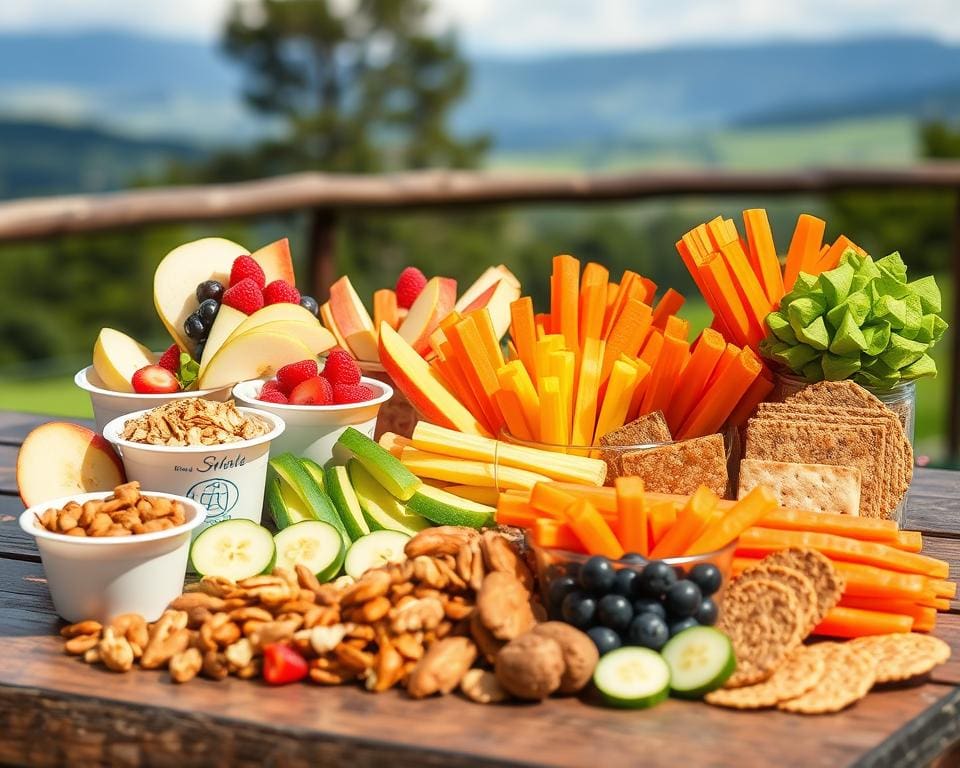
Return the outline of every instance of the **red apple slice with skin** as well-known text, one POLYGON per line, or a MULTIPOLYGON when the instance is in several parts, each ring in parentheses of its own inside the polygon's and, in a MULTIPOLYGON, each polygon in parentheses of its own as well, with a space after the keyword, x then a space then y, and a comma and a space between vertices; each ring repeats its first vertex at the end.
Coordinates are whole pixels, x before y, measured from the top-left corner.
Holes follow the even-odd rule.
POLYGON ((380 361, 398 389, 407 397, 424 419, 433 423, 470 434, 490 436, 488 432, 469 411, 443 384, 424 359, 395 331, 384 322, 380 327, 379 342, 380 361))
POLYGON ((429 280, 410 308, 408 313, 398 330, 399 335, 422 356, 430 350, 429 339, 440 323, 454 308, 456 301, 456 281, 450 278, 434 277, 429 280))
POLYGON ((27 508, 57 498, 91 492, 111 490, 126 481, 122 461, 109 442, 102 436, 83 426, 65 422, 49 422, 31 431, 24 441, 17 457, 16 478, 19 494, 27 508))
POLYGON ((350 350, 346 340, 342 334, 333 317, 329 302, 320 305, 320 317, 323 324, 334 336, 339 347, 344 350, 350 350))
POLYGON ((494 331, 499 340, 508 332, 511 321, 510 305, 520 297, 521 289, 506 280, 500 280, 492 286, 463 311, 464 315, 476 310, 485 308, 489 311, 494 331))
POLYGON ((367 331, 374 332, 373 322, 367 310, 354 288, 348 276, 343 276, 331 285, 330 290, 329 306, 334 321, 344 339, 359 331, 367 331))
POLYGON ((516 288, 520 290, 520 282, 511 271, 502 265, 487 268, 466 290, 456 303, 455 309, 465 315, 468 307, 474 303, 478 298, 498 282, 505 280, 516 288))
POLYGON ((288 238, 283 238, 258 249, 250 255, 260 265, 264 272, 267 284, 276 280, 281 279, 295 286, 295 275, 290 251, 288 238))

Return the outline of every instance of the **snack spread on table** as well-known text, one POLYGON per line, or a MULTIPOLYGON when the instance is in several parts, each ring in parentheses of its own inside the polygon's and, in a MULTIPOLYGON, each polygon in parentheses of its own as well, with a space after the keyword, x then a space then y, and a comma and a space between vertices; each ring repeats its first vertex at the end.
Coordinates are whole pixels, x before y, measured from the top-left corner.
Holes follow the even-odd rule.
MULTIPOLYGON (((375 397, 356 361, 377 362, 421 416, 410 433, 382 432, 377 441, 344 420, 321 453, 272 449, 262 489, 270 524, 229 514, 229 485, 211 476, 198 502, 217 506, 217 522, 193 535, 188 562, 196 575, 155 622, 134 611, 92 618, 63 628, 67 652, 114 671, 168 669, 171 680, 261 678, 267 683, 360 684, 372 692, 401 687, 414 699, 458 692, 473 702, 539 701, 592 689, 607 706, 645 709, 673 696, 721 707, 821 714, 849 707, 881 683, 918 679, 950 656, 950 646, 929 634, 956 594, 948 563, 923 553, 923 537, 898 525, 913 468, 911 400, 889 393, 935 371, 929 348, 944 334, 939 290, 933 277, 911 280, 898 253, 876 261, 843 235, 824 244, 825 221, 800 215, 782 268, 764 210, 747 210, 742 237, 733 221, 719 217, 684 234, 676 247, 715 318, 694 340, 679 313, 685 297, 627 269, 615 280, 603 266, 560 254, 551 265, 549 307, 538 313, 509 269, 491 266, 458 300, 455 281, 405 268, 394 288, 374 291, 372 318, 345 275, 330 286, 330 300, 322 305, 296 291, 286 239, 252 253, 218 237, 188 243, 168 254, 155 275, 155 304, 175 343, 160 359, 125 335, 104 328, 95 348, 94 370, 116 392, 172 392, 259 379, 254 397, 264 404, 353 408, 375 397)), ((175 524, 183 505, 140 494, 137 476, 118 486, 121 461, 101 437, 49 423, 27 438, 17 470, 25 502, 118 485, 111 500, 37 511, 35 524, 74 537, 135 534, 175 524), (44 479, 27 465, 55 445, 70 480, 44 479), (79 470, 92 444, 98 472, 79 470)), ((226 404, 195 397, 171 401, 125 423, 123 438, 156 445, 217 445, 265 434, 265 421, 226 404)))

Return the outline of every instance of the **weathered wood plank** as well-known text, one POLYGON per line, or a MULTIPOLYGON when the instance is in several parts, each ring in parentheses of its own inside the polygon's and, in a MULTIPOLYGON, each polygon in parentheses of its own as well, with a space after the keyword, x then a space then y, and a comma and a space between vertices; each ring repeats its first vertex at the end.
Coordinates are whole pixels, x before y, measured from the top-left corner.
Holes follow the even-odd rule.
POLYGON ((0 495, 0 558, 27 559, 39 562, 39 556, 34 539, 22 531, 19 525, 18 519, 24 508, 19 497, 0 495))
MULTIPOLYGON (((0 445, 19 445, 30 431, 40 425, 47 422, 64 420, 65 417, 7 411, 0 411, 0 445)), ((91 419, 76 419, 70 418, 69 421, 83 425, 93 429, 95 425, 91 419)))
POLYGON ((15 469, 18 450, 18 446, 8 445, 0 445, 0 494, 16 494, 17 490, 15 469))

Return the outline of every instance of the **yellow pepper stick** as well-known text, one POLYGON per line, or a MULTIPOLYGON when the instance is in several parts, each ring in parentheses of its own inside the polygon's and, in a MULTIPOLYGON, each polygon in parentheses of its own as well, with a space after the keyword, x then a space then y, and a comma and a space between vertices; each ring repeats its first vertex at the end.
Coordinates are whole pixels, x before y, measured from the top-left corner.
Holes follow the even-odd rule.
POLYGON ((568 431, 564 424, 565 412, 562 406, 559 379, 552 376, 542 377, 540 384, 541 388, 540 397, 541 402, 540 419, 540 429, 541 441, 549 445, 566 446, 568 431))
POLYGON ((599 438, 623 425, 638 379, 638 366, 625 358, 621 358, 614 363, 600 410, 593 442, 595 443, 599 438))
POLYGON ((545 376, 550 375, 549 370, 549 356, 551 352, 564 349, 564 337, 559 334, 546 334, 536 342, 535 349, 535 355, 537 375, 537 387, 539 391, 541 385, 540 382, 545 376))
POLYGON ((558 350, 548 355, 548 375, 555 376, 559 379, 561 399, 565 415, 564 424, 566 432, 566 437, 563 441, 564 445, 570 444, 570 430, 573 419, 576 381, 576 356, 574 352, 569 350, 558 350))
POLYGON ((600 375, 605 343, 601 340, 588 338, 585 343, 582 356, 570 439, 571 445, 588 446, 592 445, 596 424, 600 375))

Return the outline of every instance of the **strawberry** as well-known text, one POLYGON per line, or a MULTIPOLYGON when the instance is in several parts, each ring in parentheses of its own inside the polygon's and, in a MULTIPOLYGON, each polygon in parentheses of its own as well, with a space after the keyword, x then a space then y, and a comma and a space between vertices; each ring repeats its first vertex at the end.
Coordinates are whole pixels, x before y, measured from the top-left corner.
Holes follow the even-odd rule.
POLYGON ((148 365, 136 371, 131 378, 131 384, 135 392, 141 394, 167 394, 176 392, 180 390, 180 385, 175 375, 169 370, 158 365, 148 365))
POLYGON ((403 270, 398 278, 395 289, 398 307, 408 309, 411 307, 417 297, 426 285, 427 280, 423 273, 415 267, 408 267, 403 270))
POLYGON ((293 405, 328 405, 333 403, 333 391, 329 382, 321 376, 314 376, 298 384, 289 395, 289 403, 293 405))
POLYGON ((175 374, 179 373, 180 361, 180 350, 178 344, 172 344, 161 356, 157 364, 158 366, 167 370, 175 374))
POLYGON ((266 386, 261 392, 258 398, 261 402, 266 402, 282 404, 288 404, 289 401, 287 396, 277 389, 266 389, 266 386))
POLYGON ((286 396, 286 394, 280 387, 276 379, 270 379, 264 383, 261 389, 261 395, 269 392, 278 392, 286 396))
POLYGON ((252 278, 243 278, 223 292, 222 303, 248 315, 264 307, 264 300, 261 288, 252 278))
POLYGON ((374 398, 376 394, 371 388, 363 384, 343 384, 337 383, 333 385, 333 402, 336 404, 345 404, 365 402, 374 398))
POLYGON ((350 354, 338 348, 331 350, 328 354, 325 365, 321 374, 333 384, 342 384, 355 385, 359 383, 361 375, 360 369, 350 354))
POLYGON ((229 282, 229 286, 232 287, 245 279, 252 279, 262 291, 265 285, 265 273, 258 263, 250 255, 243 255, 236 258, 233 263, 231 270, 229 282))
POLYGON ((279 391, 288 396, 297 385, 308 379, 318 375, 318 368, 317 361, 313 359, 306 359, 301 361, 283 366, 278 370, 276 378, 276 385, 279 391))
POLYGON ((270 305, 280 303, 286 303, 299 304, 301 300, 301 296, 298 290, 292 285, 284 280, 280 279, 272 282, 263 289, 263 294, 265 305, 270 305))

